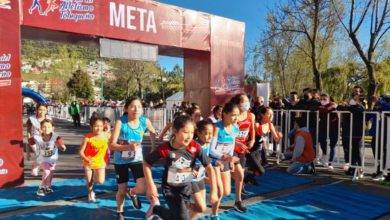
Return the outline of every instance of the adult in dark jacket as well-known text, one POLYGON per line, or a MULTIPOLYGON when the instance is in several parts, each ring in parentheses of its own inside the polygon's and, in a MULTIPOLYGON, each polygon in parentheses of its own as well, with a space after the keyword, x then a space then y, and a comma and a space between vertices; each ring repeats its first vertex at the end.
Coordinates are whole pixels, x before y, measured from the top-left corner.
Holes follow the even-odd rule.
POLYGON ((339 120, 337 114, 332 112, 337 109, 337 104, 331 101, 328 94, 323 93, 320 97, 320 101, 321 105, 318 109, 319 111, 319 141, 323 154, 322 158, 322 162, 325 167, 329 165, 328 169, 332 170, 333 168, 330 164, 334 161, 335 149, 339 135, 339 130, 338 126, 339 120), (328 155, 327 149, 328 143, 330 147, 330 152, 328 155), (328 141, 328 137, 329 139, 329 144, 328 141), (329 120, 329 125, 328 123, 329 120))
POLYGON ((350 100, 348 105, 344 106, 340 106, 336 109, 343 111, 348 111, 352 113, 352 114, 347 114, 343 114, 342 123, 342 142, 344 150, 344 158, 346 163, 347 173, 349 175, 353 175, 355 170, 355 169, 348 167, 349 163, 352 165, 356 165, 360 166, 362 163, 361 157, 361 153, 363 130, 363 118, 364 106, 362 105, 360 97, 357 95, 350 100), (350 139, 352 140, 351 153, 352 157, 350 160, 350 139), (351 127, 350 124, 351 119, 351 115, 352 115, 352 128, 351 127), (352 129, 352 136, 351 135, 351 129, 352 129))

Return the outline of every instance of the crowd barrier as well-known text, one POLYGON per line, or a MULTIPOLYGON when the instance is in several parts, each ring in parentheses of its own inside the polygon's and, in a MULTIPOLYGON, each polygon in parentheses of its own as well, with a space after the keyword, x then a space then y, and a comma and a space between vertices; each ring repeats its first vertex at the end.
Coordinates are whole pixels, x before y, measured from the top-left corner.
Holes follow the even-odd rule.
MULTIPOLYGON (((371 112, 367 111, 362 113, 361 138, 360 146, 353 146, 353 133, 354 119, 353 114, 349 111, 334 111, 326 115, 326 130, 322 130, 319 126, 320 119, 320 115, 318 111, 297 110, 274 110, 273 123, 278 130, 282 132, 283 138, 279 144, 274 143, 271 137, 269 139, 269 145, 268 152, 276 154, 276 162, 278 163, 282 160, 283 155, 291 144, 293 140, 290 136, 292 131, 295 117, 300 116, 306 117, 307 121, 307 126, 312 133, 316 152, 316 162, 321 161, 320 159, 323 153, 320 149, 319 138, 319 134, 325 132, 327 148, 327 155, 330 155, 330 131, 336 128, 338 133, 335 149, 335 156, 331 163, 333 167, 342 167, 346 165, 345 157, 350 162, 354 159, 352 153, 355 147, 359 147, 361 158, 361 164, 349 164, 350 167, 356 168, 353 179, 358 179, 358 169, 364 172, 367 170, 376 171, 378 166, 380 171, 386 173, 390 166, 390 141, 386 137, 390 137, 390 112, 371 112), (367 123, 375 125, 375 134, 370 141, 375 141, 374 151, 372 155, 366 153, 366 147, 371 146, 366 139, 368 135, 367 123), (343 121, 346 117, 350 117, 349 124, 349 134, 344 132, 344 137, 342 136, 343 130, 343 121), (338 119, 337 127, 330 127, 330 114, 336 114, 338 119), (344 156, 343 139, 345 144, 349 142, 348 157, 344 156)), ((178 110, 170 110, 163 108, 144 108, 144 114, 151 122, 158 134, 162 131, 165 125, 173 120, 173 115, 178 110)), ((88 125, 90 116, 96 111, 101 117, 106 117, 110 119, 112 125, 123 113, 123 107, 82 107, 81 114, 81 123, 88 125)), ((68 106, 49 106, 48 113, 52 117, 73 121, 68 112, 68 106)))

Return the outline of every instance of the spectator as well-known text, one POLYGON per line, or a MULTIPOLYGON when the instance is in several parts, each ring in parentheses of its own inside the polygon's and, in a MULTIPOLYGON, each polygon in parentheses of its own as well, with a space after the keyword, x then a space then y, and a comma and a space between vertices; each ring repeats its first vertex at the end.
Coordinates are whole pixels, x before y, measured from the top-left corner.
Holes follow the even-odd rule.
POLYGON ((332 163, 334 159, 335 153, 335 148, 339 136, 338 121, 339 123, 338 117, 336 113, 330 113, 337 109, 337 104, 331 101, 328 94, 323 93, 320 97, 321 106, 319 106, 319 140, 320 146, 322 150, 322 158, 321 160, 322 164, 330 170, 333 170, 332 163), (327 149, 328 143, 330 147, 330 152, 328 155, 327 149), (327 139, 329 136, 329 144, 327 139), (329 125, 328 122, 328 116, 329 118, 329 125))
POLYGON ((212 115, 211 115, 206 119, 209 121, 214 124, 221 120, 222 118, 222 106, 218 105, 216 105, 212 110, 212 115))
POLYGON ((315 170, 313 162, 315 158, 315 154, 311 135, 306 125, 306 120, 303 116, 299 118, 296 118, 294 125, 295 132, 294 139, 294 144, 290 148, 292 155, 292 164, 288 167, 287 172, 291 174, 315 174, 315 170))
POLYGON ((79 127, 81 126, 80 119, 80 115, 81 109, 79 104, 74 100, 75 101, 72 101, 70 106, 69 107, 69 113, 72 117, 73 121, 75 127, 79 127))
POLYGON ((258 96, 254 103, 253 107, 252 107, 251 111, 256 117, 259 113, 259 111, 263 106, 264 108, 264 97, 262 96, 258 96))

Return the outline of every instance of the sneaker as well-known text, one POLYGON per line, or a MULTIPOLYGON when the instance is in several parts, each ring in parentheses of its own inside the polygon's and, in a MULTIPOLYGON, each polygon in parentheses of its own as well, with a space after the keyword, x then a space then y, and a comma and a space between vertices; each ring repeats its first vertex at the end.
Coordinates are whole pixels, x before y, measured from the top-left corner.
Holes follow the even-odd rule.
POLYGON ((52 190, 51 186, 47 186, 45 189, 45 193, 53 193, 53 188, 52 190))
POLYGON ((247 184, 256 185, 256 181, 253 174, 249 174, 245 176, 244 179, 244 183, 247 184))
POLYGON ((217 214, 216 216, 210 215, 210 220, 219 220, 219 216, 217 214))
POLYGON ((126 194, 128 198, 130 198, 132 202, 132 205, 134 209, 138 209, 138 210, 142 208, 142 207, 139 197, 135 194, 132 193, 131 189, 129 189, 126 194))
POLYGON ((239 212, 246 212, 247 210, 245 206, 243 205, 242 201, 236 201, 234 205, 235 210, 239 212))
POLYGON ((150 200, 150 204, 149 208, 146 212, 145 217, 145 219, 150 220, 155 219, 156 215, 154 214, 153 209, 155 206, 159 206, 160 204, 160 202, 158 201, 150 200))
POLYGON ((383 174, 384 173, 379 172, 381 173, 377 173, 377 174, 373 176, 372 180, 375 181, 384 181, 385 179, 385 178, 383 174))
POLYGON ((45 192, 45 188, 41 187, 40 187, 37 192, 36 194, 39 196, 45 196, 46 195, 45 192))
POLYGON ((125 219, 124 216, 124 212, 118 212, 117 215, 117 220, 124 220, 125 219))
POLYGON ((328 166, 328 171, 334 171, 334 167, 331 165, 328 166))
POLYGON ((90 191, 92 192, 89 192, 88 197, 88 201, 90 202, 94 202, 92 203, 96 202, 96 199, 94 191, 90 191))

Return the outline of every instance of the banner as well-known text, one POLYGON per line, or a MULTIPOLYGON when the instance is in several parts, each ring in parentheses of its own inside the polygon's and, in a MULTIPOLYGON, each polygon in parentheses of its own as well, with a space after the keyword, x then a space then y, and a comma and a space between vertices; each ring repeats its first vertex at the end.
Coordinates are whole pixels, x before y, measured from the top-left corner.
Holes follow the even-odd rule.
POLYGON ((0 188, 4 188, 16 186, 23 183, 23 148, 22 111, 20 63, 20 35, 19 10, 18 1, 13 0, 11 1, 0 1, 0 101, 0 188))
POLYGON ((23 0, 23 21, 22 25, 69 32, 91 35, 108 38, 170 46, 178 47, 187 49, 204 50, 210 51, 210 16, 206 14, 160 3, 152 1, 122 0, 23 0))

